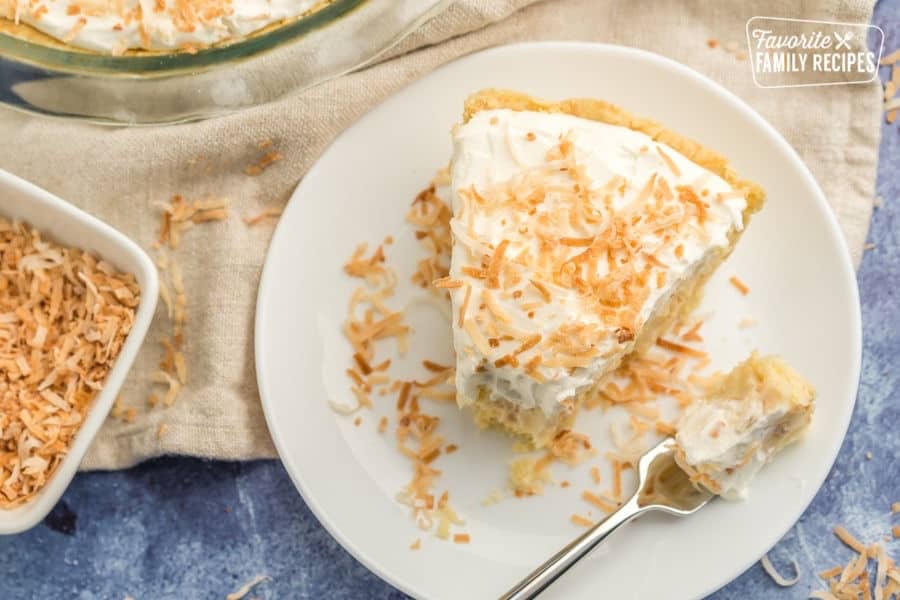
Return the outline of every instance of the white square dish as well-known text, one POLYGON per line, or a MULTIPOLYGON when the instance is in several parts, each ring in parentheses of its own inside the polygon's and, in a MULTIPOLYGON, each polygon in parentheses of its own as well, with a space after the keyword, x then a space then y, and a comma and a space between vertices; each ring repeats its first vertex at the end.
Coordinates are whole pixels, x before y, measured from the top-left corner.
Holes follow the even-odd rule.
POLYGON ((117 269, 134 274, 140 287, 141 296, 132 328, 125 341, 121 351, 107 377, 103 388, 95 398, 65 458, 42 489, 31 499, 21 506, 7 510, 0 509, 0 534, 14 534, 33 527, 52 509, 71 481, 84 455, 111 408, 142 343, 154 314, 158 297, 158 275, 152 260, 137 244, 105 223, 38 187, 0 169, 0 217, 24 221, 55 242, 88 251, 114 265, 117 269))

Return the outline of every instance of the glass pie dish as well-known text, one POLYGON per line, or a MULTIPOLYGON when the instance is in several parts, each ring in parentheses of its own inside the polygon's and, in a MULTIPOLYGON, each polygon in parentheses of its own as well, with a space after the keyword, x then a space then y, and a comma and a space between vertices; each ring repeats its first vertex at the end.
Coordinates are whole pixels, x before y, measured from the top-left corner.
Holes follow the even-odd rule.
POLYGON ((319 10, 280 25, 272 26, 242 39, 188 53, 131 53, 121 56, 88 52, 59 43, 31 41, 0 29, 0 104, 34 113, 85 120, 100 124, 131 125, 169 124, 214 117, 272 101, 364 65, 449 5, 452 0, 333 0, 319 10))

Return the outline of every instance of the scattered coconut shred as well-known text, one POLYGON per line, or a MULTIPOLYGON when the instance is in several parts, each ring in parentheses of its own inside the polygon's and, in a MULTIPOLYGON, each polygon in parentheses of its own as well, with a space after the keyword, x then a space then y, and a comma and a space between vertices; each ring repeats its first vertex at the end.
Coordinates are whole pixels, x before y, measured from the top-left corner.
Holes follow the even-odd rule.
POLYGON ((741 61, 747 60, 748 56, 747 52, 742 49, 742 45, 735 41, 727 41, 723 43, 715 38, 710 38, 706 40, 706 44, 709 49, 714 49, 719 48, 734 57, 736 60, 741 61))
MULTIPOLYGON (((375 406, 375 397, 395 396, 395 436, 400 452, 412 462, 413 479, 398 495, 398 501, 411 507, 414 520, 422 530, 432 530, 442 539, 451 539, 450 527, 465 525, 449 504, 449 491, 435 495, 441 471, 432 466, 441 454, 457 448, 437 433, 440 419, 423 411, 422 401, 454 402, 454 367, 440 365, 426 359, 422 363, 427 376, 421 380, 399 380, 390 376, 391 359, 376 357, 377 342, 392 339, 401 355, 408 349, 411 332, 403 313, 387 306, 394 295, 399 276, 387 264, 385 249, 393 240, 390 236, 371 252, 366 244, 359 245, 344 266, 345 274, 366 281, 352 293, 343 332, 353 348, 353 362, 346 372, 354 402, 350 405, 329 401, 334 411, 348 416, 375 406)), ((682 409, 693 400, 695 388, 708 380, 701 373, 711 362, 706 352, 693 345, 704 341, 700 332, 703 320, 679 323, 651 349, 624 362, 602 389, 583 403, 582 410, 620 406, 630 413, 627 425, 610 429, 616 450, 603 455, 613 474, 607 491, 583 490, 581 498, 592 507, 610 514, 625 500, 623 474, 636 466, 639 457, 661 436, 675 434, 674 423, 663 420, 657 402, 662 394, 671 396, 682 409)), ((445 302, 450 300, 444 284, 448 273, 452 243, 449 224, 452 215, 448 205, 439 196, 437 190, 449 182, 448 172, 441 170, 431 185, 417 195, 406 217, 426 252, 410 281, 445 302)), ((542 493, 544 485, 553 482, 549 468, 559 462, 574 468, 598 455, 587 435, 568 430, 560 432, 549 446, 537 456, 527 456, 512 462, 508 481, 515 497, 527 497, 542 493)), ((587 527, 593 520, 574 514, 569 521, 587 527)), ((496 489, 483 504, 488 505, 501 501, 502 494, 496 489)), ((387 429, 386 418, 376 419, 379 433, 387 429)), ((591 469, 596 485, 601 481, 596 464, 591 469)), ((455 540, 469 539, 459 533, 455 540)))
POLYGON ((38 231, 25 225, 0 219, 0 441, 0 507, 10 508, 24 503, 43 487, 65 456, 88 409, 99 391, 132 326, 140 292, 133 275, 119 273, 111 265, 80 250, 63 247, 42 239, 38 231))
MULTIPOLYGON (((423 402, 455 402, 455 392, 453 388, 454 368, 428 360, 422 360, 423 375, 420 379, 404 380, 390 375, 391 360, 378 358, 378 351, 384 340, 393 340, 401 356, 407 351, 412 330, 406 322, 404 312, 392 309, 387 303, 394 295, 398 280, 396 272, 388 266, 384 248, 394 240, 390 237, 370 252, 366 244, 359 245, 343 267, 346 274, 364 281, 351 295, 343 333, 353 349, 352 363, 346 371, 355 403, 349 406, 330 401, 334 410, 345 415, 351 415, 362 409, 374 409, 373 396, 391 396, 395 417, 389 421, 385 416, 377 420, 378 432, 384 432, 392 422, 399 452, 411 462, 413 478, 397 495, 397 500, 410 507, 415 524, 423 531, 433 531, 437 537, 459 543, 469 543, 469 534, 451 530, 465 524, 451 506, 449 490, 437 493, 437 481, 442 472, 433 465, 441 455, 457 450, 456 444, 448 444, 438 432, 440 418, 425 412, 423 402)), ((426 252, 411 279, 415 285, 448 300, 446 292, 431 288, 431 282, 448 274, 450 251, 450 209, 435 193, 436 186, 446 182, 446 173, 442 173, 432 185, 417 196, 406 217, 415 229, 415 236, 426 252)), ((418 539, 410 548, 417 549, 421 546, 418 539)), ((389 400, 378 400, 383 405, 389 400)))
POLYGON ((810 593, 809 597, 824 600, 856 600, 861 597, 876 600, 890 600, 900 597, 900 572, 894 559, 888 557, 883 542, 876 542, 867 546, 861 542, 842 526, 834 527, 834 535, 857 554, 844 567, 838 566, 819 573, 819 577, 827 582, 828 590, 816 590, 810 593), (869 560, 876 562, 871 572, 869 567, 869 560), (870 573, 874 576, 870 582, 870 573))
POLYGON ((895 97, 900 86, 900 68, 897 63, 900 62, 900 48, 888 54, 883 56, 880 62, 881 66, 890 66, 891 75, 889 79, 884 82, 884 106, 886 123, 891 124, 896 120, 897 114, 897 110, 900 109, 900 98, 895 97))
MULTIPOLYGON (((161 221, 158 241, 153 245, 157 253, 155 262, 160 275, 160 296, 165 306, 168 319, 172 327, 171 335, 162 335, 160 342, 163 352, 158 371, 151 376, 152 383, 165 388, 161 401, 166 408, 172 406, 188 379, 188 366, 185 353, 184 327, 187 321, 187 299, 182 269, 175 254, 185 233, 196 225, 226 220, 229 216, 228 200, 220 198, 207 198, 190 202, 180 195, 175 195, 170 202, 157 202, 156 206, 161 210, 161 221)), ((146 402, 149 407, 155 407, 161 400, 157 393, 150 393, 146 402)), ((162 437, 165 428, 161 427, 157 437, 162 437)))
MULTIPOLYGON (((812 590, 807 597, 812 599, 827 600, 895 600, 900 597, 900 571, 895 560, 888 556, 882 542, 865 545, 843 527, 839 525, 833 530, 836 537, 856 553, 846 565, 833 567, 818 573, 818 577, 828 583, 828 590, 812 590), (874 561, 873 569, 869 569, 869 561, 874 561)), ((787 587, 794 585, 800 580, 800 572, 796 561, 791 559, 795 575, 792 579, 784 578, 774 567, 766 554, 761 561, 761 565, 768 575, 780 586, 787 587)))
POLYGON ((269 138, 259 142, 256 148, 263 152, 256 162, 247 165, 243 170, 244 174, 250 176, 260 176, 268 167, 284 158, 282 154, 273 148, 273 141, 269 138))
POLYGON ((767 553, 765 554, 760 562, 763 568, 776 584, 782 587, 791 587, 800 581, 800 575, 799 566, 796 560, 792 558, 791 561, 794 573, 794 577, 789 579, 780 574, 771 562, 767 553))
POLYGON ((229 594, 224 598, 227 600, 243 600, 250 592, 253 588, 262 583, 267 581, 271 581, 271 577, 267 575, 259 575, 248 581, 237 590, 229 594))
MULTIPOLYGON (((627 497, 623 475, 636 467, 640 457, 662 436, 675 435, 674 423, 662 419, 658 402, 663 395, 671 396, 682 409, 691 403, 696 395, 695 388, 707 384, 708 378, 700 373, 711 363, 707 353, 689 344, 704 341, 699 331, 704 321, 698 320, 691 324, 679 323, 653 347, 642 354, 628 358, 592 396, 583 401, 582 410, 607 410, 613 406, 620 406, 630 413, 626 424, 611 424, 610 435, 616 450, 604 454, 603 458, 613 472, 606 491, 591 489, 581 491, 581 500, 607 514, 616 511, 627 497)), ((541 457, 522 457, 511 464, 509 478, 515 496, 520 498, 542 493, 544 486, 553 481, 549 471, 552 464, 559 462, 576 467, 597 455, 587 435, 563 430, 541 457)), ((590 526, 594 522, 580 515, 570 515, 570 522, 580 526, 590 526)), ((599 467, 594 464, 589 470, 595 486, 602 483, 599 467)))
POLYGON ((278 220, 283 213, 283 209, 279 208, 269 208, 263 210, 255 215, 251 216, 244 216, 243 220, 246 224, 251 226, 267 222, 273 222, 278 220))

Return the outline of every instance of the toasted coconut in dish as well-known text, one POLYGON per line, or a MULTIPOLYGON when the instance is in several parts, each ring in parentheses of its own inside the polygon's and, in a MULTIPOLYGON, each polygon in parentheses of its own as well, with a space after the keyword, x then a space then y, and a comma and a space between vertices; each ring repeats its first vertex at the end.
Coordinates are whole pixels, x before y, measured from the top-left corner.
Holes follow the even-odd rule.
MULTIPOLYGON (((25 225, 0 219, 0 442, 0 507, 11 508, 24 503, 43 487, 65 456, 86 414, 116 359, 131 328, 140 297, 140 291, 134 276, 117 272, 111 265, 81 250, 63 247, 43 239, 40 232, 25 225)), ((119 418, 132 421, 136 414, 123 409, 119 418)))
POLYGON ((465 103, 464 123, 454 128, 454 152, 451 164, 452 256, 448 279, 441 279, 440 290, 449 293, 458 319, 454 324, 458 404, 471 408, 479 425, 496 426, 520 435, 538 447, 550 444, 556 433, 570 427, 577 409, 628 354, 651 346, 665 329, 696 306, 705 281, 732 249, 752 215, 763 204, 764 192, 756 185, 739 177, 724 158, 656 123, 633 116, 602 101, 577 99, 552 104, 510 91, 486 90, 473 95, 465 103))

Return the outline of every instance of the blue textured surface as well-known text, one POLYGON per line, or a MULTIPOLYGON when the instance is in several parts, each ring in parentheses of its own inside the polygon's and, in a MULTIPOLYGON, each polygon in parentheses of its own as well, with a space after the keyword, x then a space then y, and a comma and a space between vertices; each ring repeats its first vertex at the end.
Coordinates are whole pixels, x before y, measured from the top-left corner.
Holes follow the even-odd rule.
MULTIPOLYGON (((262 599, 289 598, 367 599, 404 597, 353 560, 320 526, 296 492, 281 464, 273 460, 239 464, 180 458, 155 460, 126 472, 80 474, 48 521, 25 534, 0 539, 0 596, 7 598, 49 598, 108 599, 221 598, 258 573, 269 574, 272 580, 257 587, 251 596, 262 599)), ((830 476, 805 514, 770 554, 776 564, 783 565, 788 556, 797 558, 804 578, 795 588, 779 589, 757 565, 713 596, 716 600, 802 598, 817 585, 817 570, 846 562, 851 553, 830 534, 833 525, 841 522, 864 539, 873 540, 891 529, 887 507, 900 499, 900 441, 896 427, 900 420, 900 309, 900 169, 900 128, 896 125, 884 127, 877 191, 885 203, 874 213, 869 240, 878 246, 865 255, 858 277, 862 299, 864 343, 862 381, 850 432, 830 476)), ((900 48, 900 0, 880 2, 874 20, 887 32, 886 49, 900 48)), ((900 552, 900 542, 893 541, 888 550, 896 557, 900 552)))

